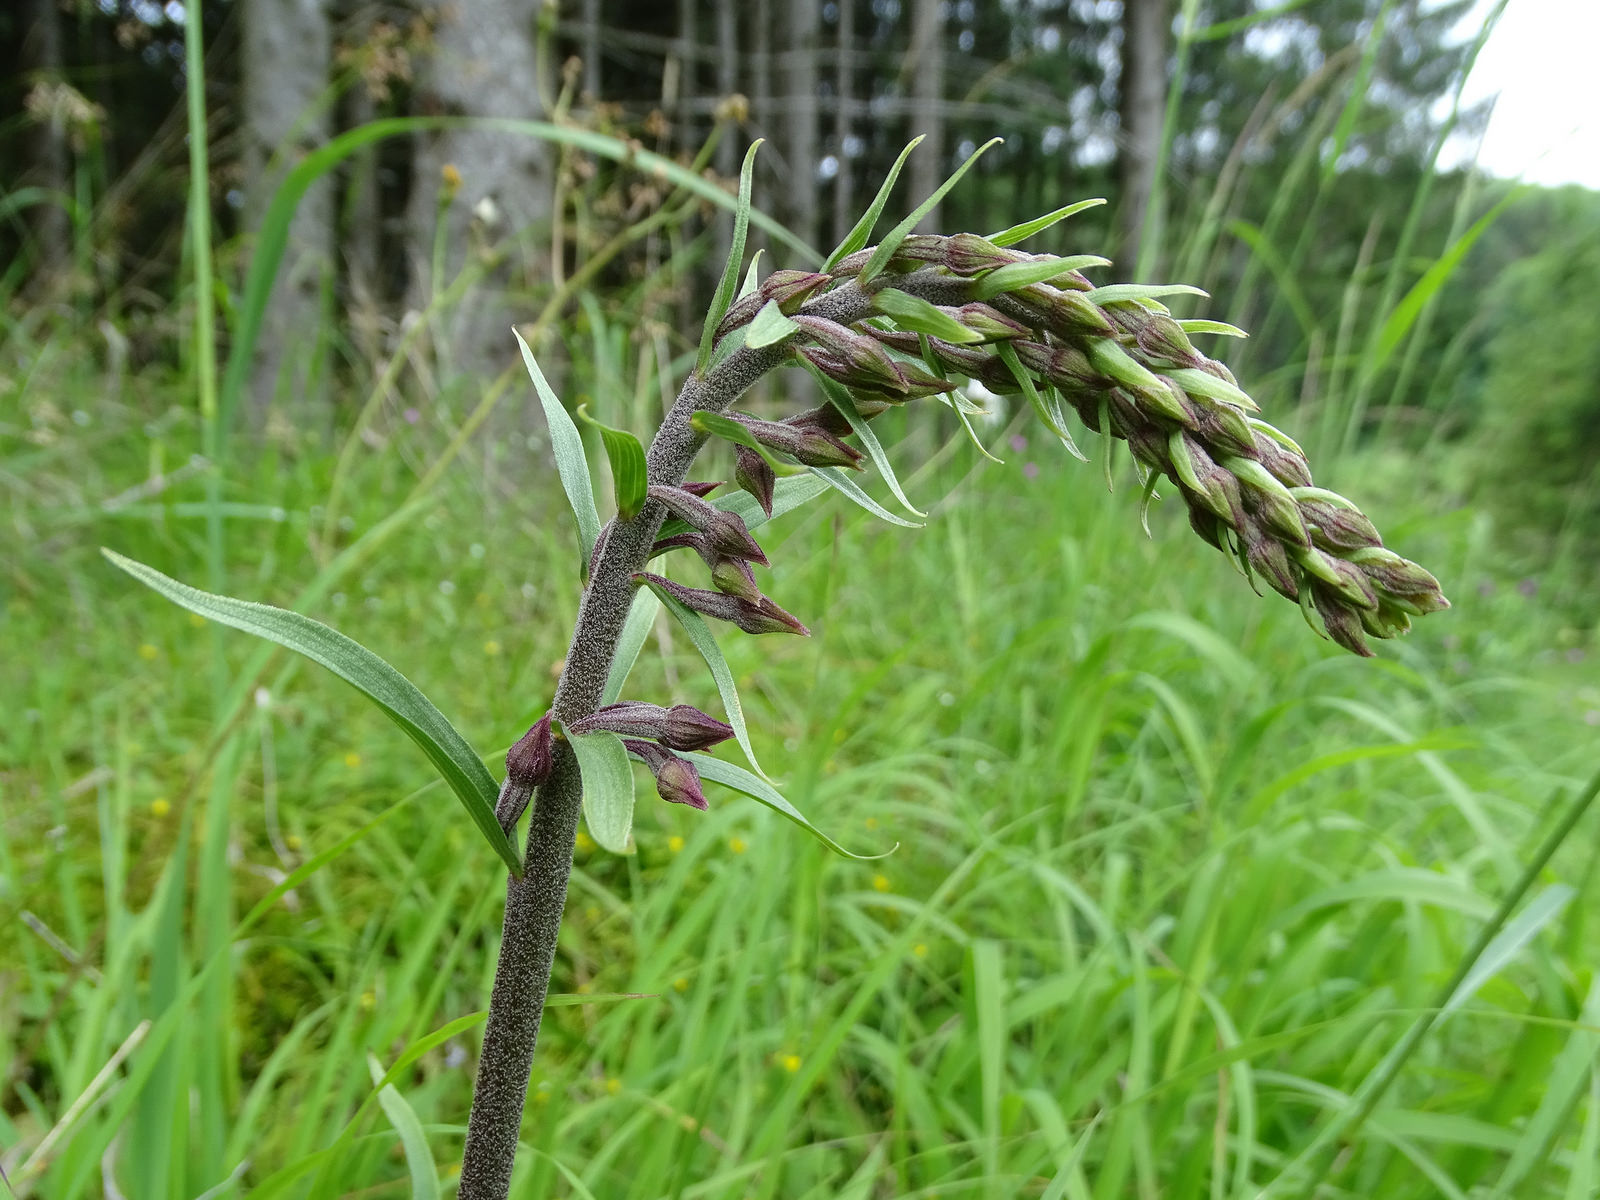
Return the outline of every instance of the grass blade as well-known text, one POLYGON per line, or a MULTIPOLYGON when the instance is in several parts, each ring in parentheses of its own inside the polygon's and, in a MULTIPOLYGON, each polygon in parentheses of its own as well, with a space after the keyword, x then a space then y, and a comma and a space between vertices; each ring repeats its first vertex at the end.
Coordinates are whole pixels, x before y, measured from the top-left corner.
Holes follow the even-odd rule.
POLYGON ((825 261, 822 271, 831 272, 838 262, 866 246, 873 230, 888 200, 899 174, 911 152, 924 140, 925 135, 918 135, 906 145, 887 174, 874 199, 861 218, 825 261))
POLYGON ((568 734, 568 739, 577 757, 582 777, 584 815, 591 834, 600 846, 619 854, 628 853, 634 804, 633 773, 622 739, 613 733, 603 731, 584 735, 568 734))
POLYGON ((996 137, 984 143, 942 184, 894 229, 879 245, 858 277, 858 284, 864 288, 888 266, 899 246, 925 216, 933 210, 978 159, 989 149, 1004 140, 996 137))
MULTIPOLYGON (((378 1102, 399 1136, 410 1175, 412 1200, 440 1200, 437 1168, 421 1122, 413 1108, 392 1084, 384 1084, 378 1088, 378 1102)), ((368 1057, 369 1071, 376 1087, 383 1074, 381 1064, 369 1052, 368 1057)))
POLYGON ((574 422, 546 380, 525 340, 514 330, 524 362, 539 398, 549 427, 552 449, 561 481, 577 525, 585 570, 599 536, 601 525, 594 499, 592 483, 581 437, 574 422))
POLYGON ((749 146, 741 170, 739 193, 729 255, 711 305, 706 316, 696 364, 696 375, 703 374, 711 358, 715 332, 733 301, 742 268, 750 216, 754 161, 763 140, 758 138, 749 146))
POLYGON ((579 405, 578 417, 598 430, 612 470, 616 508, 620 519, 628 520, 637 514, 644 504, 648 487, 645 453, 639 439, 629 432, 613 428, 601 422, 588 413, 586 405, 579 405))
POLYGON ((905 520, 888 511, 875 500, 840 468, 828 467, 812 468, 812 473, 824 480, 827 485, 835 489, 872 514, 892 524, 908 528, 922 528, 922 523, 905 520))
POLYGON ((759 801, 809 832, 831 850, 842 856, 860 861, 866 861, 885 857, 898 849, 898 843, 888 851, 874 855, 861 855, 850 852, 818 829, 774 787, 743 768, 700 752, 678 752, 679 756, 691 761, 703 779, 719 783, 759 801))
POLYGON ((469 744, 419 689, 390 664, 349 637, 317 621, 285 609, 204 592, 167 577, 152 568, 104 548, 102 552, 111 563, 176 604, 209 619, 272 641, 315 661, 355 687, 380 707, 421 749, 469 813, 481 833, 515 876, 521 877, 521 863, 493 813, 499 787, 469 744))

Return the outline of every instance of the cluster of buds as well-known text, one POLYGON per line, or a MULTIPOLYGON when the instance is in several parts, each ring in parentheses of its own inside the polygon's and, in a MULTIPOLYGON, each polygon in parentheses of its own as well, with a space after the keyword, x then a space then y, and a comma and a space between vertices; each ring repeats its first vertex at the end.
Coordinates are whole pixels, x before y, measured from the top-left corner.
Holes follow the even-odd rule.
MULTIPOLYGON (((1226 367, 1195 349, 1183 324, 1143 288, 1098 288, 1077 268, 1105 261, 1030 255, 963 234, 910 236, 866 289, 877 296, 910 273, 943 277, 969 298, 938 311, 968 336, 958 339, 883 326, 891 308, 848 327, 806 313, 802 302, 861 272, 874 253, 867 249, 843 259, 828 277, 790 272, 774 293, 794 288, 792 354, 848 388, 865 420, 892 405, 957 387, 952 377, 973 378, 995 393, 1027 392, 1056 431, 1061 433, 1061 404, 1070 405, 1089 429, 1126 442, 1151 487, 1164 475, 1183 496, 1194 531, 1236 560, 1246 574, 1299 604, 1313 627, 1355 654, 1371 655, 1365 637, 1389 638, 1408 630, 1410 618, 1449 607, 1435 577, 1390 550, 1354 503, 1314 484, 1304 454, 1291 438, 1253 415, 1258 409, 1226 367)), ((842 444, 850 425, 829 405, 784 422, 842 444)), ((769 505, 771 476, 759 454, 740 455, 736 482, 769 505)), ((723 333, 750 319, 756 294, 729 311, 723 333)), ((805 462, 774 438, 761 444, 805 462)))

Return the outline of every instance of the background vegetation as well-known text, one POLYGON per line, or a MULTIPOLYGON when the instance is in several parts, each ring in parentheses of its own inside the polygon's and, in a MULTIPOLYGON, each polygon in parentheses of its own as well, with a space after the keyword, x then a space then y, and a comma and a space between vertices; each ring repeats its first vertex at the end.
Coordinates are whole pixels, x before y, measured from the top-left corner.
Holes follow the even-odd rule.
MULTIPOLYGON (((775 596, 815 631, 810 642, 727 642, 765 765, 825 831, 884 860, 853 864, 730 794, 705 814, 643 806, 632 858, 582 848, 525 1139, 519 1190, 577 1197, 1184 1196, 1591 1197, 1600 1181, 1600 1032, 1593 815, 1573 832, 1458 990, 1445 988, 1572 790, 1594 769, 1597 347, 1589 284, 1600 264, 1600 201, 1442 169, 1481 116, 1453 106, 1480 32, 1455 6, 1357 1, 1157 7, 1160 114, 1153 145, 1127 100, 1125 44, 1140 4, 797 4, 722 6, 472 6, 470 15, 521 31, 533 85, 494 108, 447 11, 324 8, 326 62, 264 153, 247 12, 109 3, 0 14, 17 88, 0 129, 7 270, 0 277, 0 630, 0 1163, 14 1192, 44 1197, 440 1195, 458 1158, 502 898, 498 865, 404 741, 339 684, 133 591, 96 553, 103 543, 193 582, 317 614, 398 662, 491 760, 545 708, 578 597, 564 508, 504 327, 513 320, 563 376, 563 397, 644 435, 685 369, 727 225, 711 203, 750 136, 772 137, 759 201, 813 245, 853 218, 911 132, 935 131, 891 209, 906 212, 971 138, 1009 136, 937 224, 986 231, 1091 193, 1114 201, 1053 230, 1040 249, 1117 250, 1120 274, 1197 281, 1217 298, 1196 309, 1257 333, 1230 361, 1273 419, 1303 439, 1324 483, 1357 497, 1401 551, 1433 568, 1458 606, 1366 663, 1314 641, 1290 606, 1260 602, 1159 503, 1143 536, 1131 471, 1109 497, 1097 470, 1062 460, 999 400, 980 429, 996 466, 930 407, 887 419, 884 434, 928 527, 895 531, 826 499, 772 527, 775 596), (437 117, 454 112, 545 121, 483 148, 437 117), (1414 1021, 1438 1019, 1369 1114, 1353 1120, 1414 1021), (517 189, 470 166, 520 145, 517 189), (1271 1183, 1330 1130, 1340 1134, 1289 1189, 1271 1183), (299 209, 270 203, 283 178, 308 185, 299 209)), ((642 690, 716 708, 696 655, 661 625, 642 690)), ((763 265, 807 265, 771 224, 763 265)), ((772 388, 757 403, 779 412, 805 389, 772 388)))

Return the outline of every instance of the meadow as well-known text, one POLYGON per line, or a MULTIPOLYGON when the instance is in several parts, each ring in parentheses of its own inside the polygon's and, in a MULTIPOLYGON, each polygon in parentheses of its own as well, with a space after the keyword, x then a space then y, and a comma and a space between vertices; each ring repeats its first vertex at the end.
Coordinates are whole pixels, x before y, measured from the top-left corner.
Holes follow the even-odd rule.
MULTIPOLYGON (((827 496, 770 527, 771 594, 813 628, 812 639, 723 639, 767 768, 820 829, 875 861, 848 861, 753 802, 715 789, 706 815, 641 799, 633 857, 581 845, 515 1194, 585 1197, 1184 1196, 1586 1197, 1593 1193, 1599 1142, 1594 837, 1568 837, 1484 949, 1473 945, 1589 772, 1600 694, 1545 581, 1509 576, 1490 521, 1420 482, 1411 458, 1371 452, 1323 467, 1318 481, 1358 494, 1393 544, 1435 569, 1457 606, 1364 662, 1313 638, 1293 605, 1261 598, 1159 501, 1143 534, 1131 471, 1109 495, 1097 467, 1073 463, 1022 420, 987 431, 1001 466, 917 411, 882 432, 928 525, 908 532, 827 496), (1339 1138, 1291 1188, 1267 1186, 1330 1128, 1339 1138), (1434 1024, 1394 1070, 1396 1047, 1426 1018, 1434 1024)), ((5 555, 4 778, 0 1141, 31 1147, 4 1165, 19 1196, 108 1196, 111 1165, 137 1196, 434 1196, 451 1190, 497 937, 503 871, 410 744, 337 679, 169 606, 104 563, 101 544, 202 583, 212 499, 185 461, 199 426, 168 380, 103 377, 60 343, 35 360, 52 391, 23 390, 4 467, 12 551, 5 555)), ((456 469, 416 489, 465 416, 443 399, 416 421, 388 412, 345 460, 341 511, 326 509, 337 462, 320 436, 281 429, 237 462, 224 496, 228 591, 317 614, 394 659, 493 761, 547 702, 578 596, 571 533, 529 395, 516 386, 456 469)), ((717 706, 699 657, 663 624, 636 671, 637 693, 717 706)))

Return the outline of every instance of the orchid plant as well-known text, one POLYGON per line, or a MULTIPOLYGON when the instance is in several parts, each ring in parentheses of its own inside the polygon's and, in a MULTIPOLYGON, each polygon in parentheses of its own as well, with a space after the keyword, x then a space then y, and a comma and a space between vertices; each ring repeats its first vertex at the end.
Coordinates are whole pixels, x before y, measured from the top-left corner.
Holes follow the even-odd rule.
POLYGON ((1046 429, 1079 458, 1067 413, 1099 435, 1108 482, 1114 441, 1126 442, 1141 477, 1145 505, 1166 484, 1183 500, 1193 529, 1256 582, 1297 603, 1315 631, 1355 654, 1370 655, 1367 639, 1403 634, 1412 618, 1449 606, 1433 575, 1389 549, 1355 503, 1317 485, 1296 442, 1264 421, 1229 369, 1194 346, 1195 335, 1243 336, 1220 321, 1176 319, 1160 300, 1197 288, 1094 283, 1084 272, 1111 265, 1103 257, 1034 255, 1014 247, 1098 201, 1085 201, 987 236, 912 233, 977 158, 976 154, 877 244, 867 245, 912 142, 857 225, 818 271, 743 269, 754 146, 743 167, 732 251, 702 330, 696 364, 649 445, 578 412, 599 429, 613 475, 616 515, 602 527, 580 433, 519 336, 523 356, 548 422, 556 464, 576 521, 585 591, 551 708, 511 747, 500 786, 453 726, 398 671, 341 633, 289 611, 204 593, 107 551, 117 565, 190 610, 284 644, 331 668, 378 703, 427 754, 509 870, 503 930, 458 1188, 461 1200, 503 1200, 510 1188, 524 1103, 560 929, 580 814, 597 844, 621 854, 630 848, 636 759, 649 769, 662 800, 705 809, 707 780, 760 800, 824 838, 760 771, 733 681, 705 618, 754 634, 807 634, 806 626, 764 593, 753 568, 770 565, 752 530, 831 489, 890 522, 914 524, 877 503, 852 477, 870 463, 913 516, 870 422, 885 410, 927 397, 951 406, 976 443, 964 383, 1022 396, 1046 429), (717 684, 727 721, 690 707, 622 697, 631 667, 663 606, 704 657, 717 684), (814 376, 822 403, 779 421, 758 418, 734 407, 763 376, 793 366, 814 376), (718 438, 734 447, 733 485, 689 479, 701 449, 718 438), (684 550, 704 563, 710 587, 689 587, 651 569, 653 561, 684 550), (728 738, 738 741, 750 769, 704 753, 728 738))

